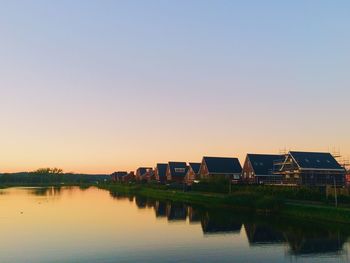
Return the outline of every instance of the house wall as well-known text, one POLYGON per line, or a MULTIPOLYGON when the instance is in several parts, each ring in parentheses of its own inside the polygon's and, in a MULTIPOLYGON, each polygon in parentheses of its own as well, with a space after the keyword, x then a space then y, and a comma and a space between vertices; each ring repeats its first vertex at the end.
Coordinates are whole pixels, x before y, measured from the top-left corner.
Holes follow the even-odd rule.
POLYGON ((252 166, 249 160, 249 158, 246 158, 243 166, 242 173, 242 178, 244 182, 251 184, 257 183, 256 180, 254 171, 252 166))
POLYGON ((204 159, 203 159, 200 167, 199 176, 202 179, 207 179, 209 176, 209 172, 206 164, 204 159))
POLYGON ((329 170, 301 170, 298 166, 294 161, 290 155, 287 159, 288 164, 283 167, 281 172, 283 184, 294 185, 315 186, 319 186, 334 185, 334 179, 337 186, 345 186, 345 172, 329 170))
POLYGON ((345 186, 345 173, 333 171, 304 171, 302 172, 301 173, 301 185, 312 186, 319 186, 334 185, 334 183, 338 186, 345 186))
POLYGON ((170 170, 170 166, 169 165, 167 166, 166 175, 167 181, 171 181, 172 179, 170 170))
POLYGON ((190 167, 185 177, 185 183, 188 185, 192 185, 193 181, 196 179, 196 175, 192 168, 190 167))

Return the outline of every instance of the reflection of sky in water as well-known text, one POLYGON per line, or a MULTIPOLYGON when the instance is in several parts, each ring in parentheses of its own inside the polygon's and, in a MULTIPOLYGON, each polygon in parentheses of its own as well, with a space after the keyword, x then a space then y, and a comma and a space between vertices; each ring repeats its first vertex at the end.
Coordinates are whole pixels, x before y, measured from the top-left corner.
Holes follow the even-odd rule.
POLYGON ((140 197, 126 197, 93 188, 82 190, 78 188, 12 188, 0 191, 0 227, 1 239, 0 262, 123 262, 127 261, 162 262, 177 262, 181 261, 202 262, 289 262, 293 261, 304 262, 314 262, 317 256, 317 262, 345 262, 349 245, 344 243, 346 236, 338 230, 317 229, 308 231, 304 229, 289 225, 276 227, 268 222, 259 222, 236 215, 206 211, 181 204, 172 204, 168 202, 159 202, 140 197))

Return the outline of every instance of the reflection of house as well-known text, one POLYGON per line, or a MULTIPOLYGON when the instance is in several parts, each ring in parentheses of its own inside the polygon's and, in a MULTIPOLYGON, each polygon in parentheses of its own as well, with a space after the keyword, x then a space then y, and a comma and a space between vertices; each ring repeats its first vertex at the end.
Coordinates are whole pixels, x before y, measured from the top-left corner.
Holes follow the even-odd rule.
POLYGON ((166 212, 167 208, 167 204, 166 202, 158 201, 157 201, 154 207, 156 215, 156 217, 165 217, 167 216, 166 212))
POLYGON ((243 167, 242 176, 242 180, 247 183, 256 184, 282 184, 282 176, 278 174, 274 174, 273 169, 274 171, 274 164, 284 158, 284 155, 259 154, 247 154, 243 167))
POLYGON ((191 206, 188 207, 188 212, 189 222, 192 223, 196 223, 201 221, 201 218, 199 210, 195 209, 191 206))
POLYGON ((167 208, 167 218, 169 221, 186 220, 187 214, 186 207, 184 204, 168 203, 167 208))
POLYGON ((167 166, 166 176, 168 181, 178 182, 181 183, 183 182, 188 169, 186 162, 169 162, 167 166))
POLYGON ((155 172, 155 179, 159 182, 164 183, 166 180, 166 173, 168 164, 164 163, 159 163, 156 165, 155 172))
POLYGON ((242 169, 241 165, 238 159, 237 158, 217 157, 203 157, 201 165, 199 174, 201 179, 222 178, 230 178, 235 180, 239 180, 241 175, 242 169))
POLYGON ((296 255, 326 254, 330 254, 337 253, 341 252, 343 250, 343 246, 347 239, 346 237, 339 232, 333 232, 333 233, 326 231, 320 231, 311 235, 308 233, 287 233, 287 240, 289 244, 290 248, 290 253, 296 255))
POLYGON ((136 180, 141 181, 149 181, 153 178, 152 177, 154 174, 153 168, 147 167, 139 167, 136 172, 136 180))
POLYGON ((199 171, 201 163, 191 163, 190 161, 189 166, 189 168, 186 174, 185 179, 185 183, 188 185, 192 185, 193 181, 199 179, 199 171))
POLYGON ((286 242, 282 232, 276 230, 271 227, 271 226, 259 224, 244 224, 244 226, 248 240, 250 245, 274 244, 278 243, 282 243, 286 242))
POLYGON ((342 187, 345 183, 345 171, 330 153, 304 152, 298 152, 292 151, 287 154, 282 162, 276 162, 277 168, 274 173, 282 174, 282 179, 284 184, 295 185, 322 186, 335 184, 342 187))
POLYGON ((201 222, 202 228, 204 234, 221 233, 239 233, 242 227, 242 224, 243 223, 231 216, 226 215, 224 216, 220 214, 211 214, 207 212, 208 213, 204 214, 201 218, 201 222))
POLYGON ((135 198, 135 202, 138 208, 146 208, 147 206, 147 198, 140 196, 136 196, 135 198))

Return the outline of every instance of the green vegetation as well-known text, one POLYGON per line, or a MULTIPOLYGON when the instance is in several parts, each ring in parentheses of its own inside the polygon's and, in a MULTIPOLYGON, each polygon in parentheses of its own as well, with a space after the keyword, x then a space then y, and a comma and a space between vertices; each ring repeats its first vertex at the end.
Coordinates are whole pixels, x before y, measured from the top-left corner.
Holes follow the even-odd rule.
POLYGON ((316 190, 311 190, 307 194, 307 189, 285 188, 275 189, 275 187, 233 186, 231 194, 202 192, 196 191, 185 192, 179 189, 172 188, 173 186, 158 185, 124 184, 108 184, 98 186, 113 193, 130 194, 143 196, 160 200, 166 200, 198 205, 205 207, 212 207, 221 208, 251 212, 258 214, 273 214, 288 218, 295 218, 299 220, 325 222, 350 223, 350 209, 345 207, 335 208, 325 203, 305 201, 295 201, 297 198, 312 199, 319 194, 316 190), (298 193, 292 194, 293 190, 298 193))
POLYGON ((68 173, 63 173, 63 170, 58 168, 41 168, 37 170, 30 172, 14 173, 10 173, 0 174, 0 185, 3 186, 26 185, 40 186, 43 185, 57 185, 64 184, 69 185, 90 184, 98 182, 104 182, 110 178, 104 175, 91 175, 68 173))

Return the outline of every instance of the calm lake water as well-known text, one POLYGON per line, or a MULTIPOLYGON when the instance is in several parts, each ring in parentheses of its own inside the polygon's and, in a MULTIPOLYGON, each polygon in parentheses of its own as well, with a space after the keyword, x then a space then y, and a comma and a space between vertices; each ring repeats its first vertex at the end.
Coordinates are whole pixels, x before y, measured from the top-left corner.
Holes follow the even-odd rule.
POLYGON ((0 262, 151 262, 302 262, 350 262, 348 241, 350 230, 340 226, 321 226, 317 224, 305 224, 273 218, 256 218, 236 212, 207 210, 189 206, 184 204, 166 202, 131 196, 125 196, 94 188, 82 189, 76 187, 66 188, 12 188, 0 190, 0 262))

